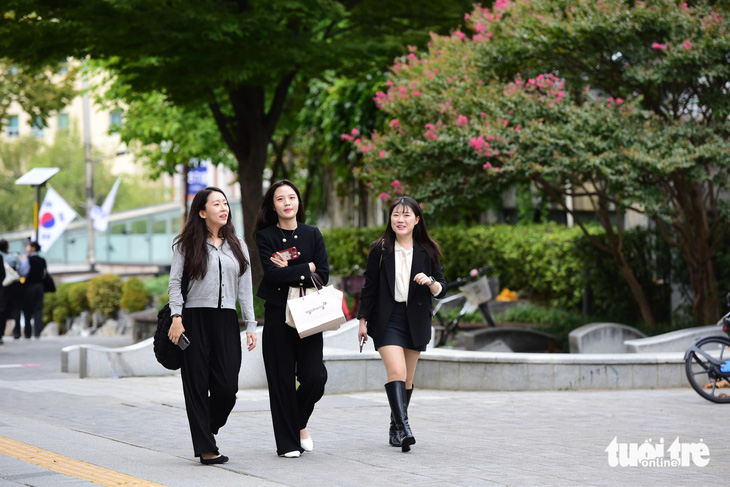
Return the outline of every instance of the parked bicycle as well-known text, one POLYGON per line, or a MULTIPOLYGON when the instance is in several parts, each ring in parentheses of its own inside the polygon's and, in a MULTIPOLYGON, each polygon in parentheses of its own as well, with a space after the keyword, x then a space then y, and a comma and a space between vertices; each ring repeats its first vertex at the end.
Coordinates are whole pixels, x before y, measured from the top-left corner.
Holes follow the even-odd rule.
POLYGON ((496 322, 488 304, 492 294, 486 273, 491 270, 491 265, 471 270, 470 277, 460 277, 447 284, 448 289, 459 288, 458 293, 448 295, 437 302, 433 310, 433 315, 436 322, 433 326, 435 331, 434 340, 434 347, 444 346, 450 338, 456 334, 461 321, 465 316, 478 310, 481 312, 485 326, 496 327, 496 322), (450 319, 447 315, 446 309, 458 307, 462 306, 456 316, 450 319))
MULTIPOLYGON (((691 345, 687 350, 684 357, 686 375, 691 386, 701 397, 716 403, 730 403, 730 312, 721 318, 720 322, 723 326, 722 330, 726 335, 713 335, 700 338, 691 345)), ((730 307, 730 293, 727 298, 730 307)))

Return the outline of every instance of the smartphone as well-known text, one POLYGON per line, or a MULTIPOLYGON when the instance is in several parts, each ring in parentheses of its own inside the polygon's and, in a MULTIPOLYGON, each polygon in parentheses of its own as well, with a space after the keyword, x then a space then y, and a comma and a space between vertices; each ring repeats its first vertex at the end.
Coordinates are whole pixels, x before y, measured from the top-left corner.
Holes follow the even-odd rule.
POLYGON ((284 257, 285 260, 293 260, 299 258, 299 253, 296 248, 297 247, 290 247, 290 248, 279 251, 277 253, 284 257))
POLYGON ((181 350, 185 350, 190 344, 190 343, 189 339, 184 335, 186 334, 181 334, 177 345, 181 350))
POLYGON ((360 353, 362 353, 363 348, 365 340, 365 336, 362 336, 359 345, 360 349, 360 353))

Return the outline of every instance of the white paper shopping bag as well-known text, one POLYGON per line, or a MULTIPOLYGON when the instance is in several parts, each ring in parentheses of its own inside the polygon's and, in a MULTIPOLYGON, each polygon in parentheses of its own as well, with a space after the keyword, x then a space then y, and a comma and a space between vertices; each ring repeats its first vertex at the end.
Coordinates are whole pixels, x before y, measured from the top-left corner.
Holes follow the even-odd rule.
POLYGON ((338 329, 346 320, 342 307, 343 292, 331 285, 310 293, 305 296, 287 300, 287 308, 300 337, 304 338, 319 332, 338 329))

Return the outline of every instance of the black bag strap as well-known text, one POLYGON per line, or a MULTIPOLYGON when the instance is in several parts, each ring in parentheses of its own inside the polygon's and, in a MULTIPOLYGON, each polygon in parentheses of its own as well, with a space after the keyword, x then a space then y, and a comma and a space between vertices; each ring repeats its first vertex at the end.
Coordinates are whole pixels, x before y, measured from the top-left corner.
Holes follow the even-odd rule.
POLYGON ((181 291, 183 299, 183 303, 184 302, 186 301, 189 283, 189 278, 188 276, 184 271, 181 280, 181 291))

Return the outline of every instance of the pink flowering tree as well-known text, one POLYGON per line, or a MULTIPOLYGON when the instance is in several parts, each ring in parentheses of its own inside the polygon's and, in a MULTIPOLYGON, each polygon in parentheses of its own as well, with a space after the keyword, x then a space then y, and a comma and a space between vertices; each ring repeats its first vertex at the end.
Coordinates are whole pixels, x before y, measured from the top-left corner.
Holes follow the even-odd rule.
MULTIPOLYGON (((393 66, 388 89, 377 93, 373 99, 391 121, 384 131, 358 140, 374 183, 384 188, 395 179, 410 185, 412 193, 435 215, 482 211, 505 185, 528 182, 555 205, 571 213, 570 199, 590 209, 606 232, 606 241, 594 243, 615 261, 634 294, 644 320, 651 327, 655 322, 647 297, 623 253, 622 215, 631 210, 649 215, 689 270, 696 324, 711 324, 719 312, 714 264, 727 228, 726 207, 719 195, 728 188, 727 171, 730 159, 726 141, 730 111, 728 55, 730 48, 727 14, 713 10, 714 2, 696 1, 690 6, 672 1, 638 2, 631 7, 617 0, 533 1, 500 1, 491 8, 476 7, 450 36, 433 36, 427 52, 412 50, 393 66)), ((576 222, 592 238, 580 213, 572 212, 576 222)))

